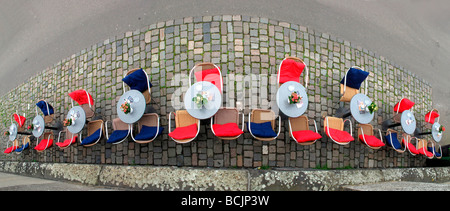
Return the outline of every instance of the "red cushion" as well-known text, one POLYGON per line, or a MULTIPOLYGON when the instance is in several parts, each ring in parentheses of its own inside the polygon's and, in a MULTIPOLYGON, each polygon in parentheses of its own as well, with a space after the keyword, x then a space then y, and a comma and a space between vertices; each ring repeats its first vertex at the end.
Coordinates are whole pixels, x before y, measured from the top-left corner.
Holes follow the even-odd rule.
POLYGON ((394 106, 394 112, 398 112, 397 111, 400 113, 406 110, 409 110, 415 103, 406 98, 403 98, 401 101, 394 106), (398 106, 399 104, 400 102, 400 107, 398 106))
POLYGON ((10 147, 6 149, 5 149, 4 153, 8 154, 14 151, 19 147, 17 146, 12 146, 10 147))
POLYGON ((19 124, 19 127, 22 127, 23 126, 26 119, 25 117, 21 116, 20 117, 20 122, 19 119, 19 115, 15 114, 14 113, 14 117, 15 121, 19 124))
POLYGON ((279 83, 284 83, 290 81, 300 82, 300 76, 305 67, 305 64, 301 62, 297 62, 291 59, 285 59, 281 64, 281 66, 279 72, 278 71, 279 77, 279 83))
MULTIPOLYGON (((410 152, 414 154, 419 154, 420 153, 412 143, 408 143, 408 147, 410 152)), ((402 138, 402 142, 405 143, 405 140, 403 139, 402 138)))
POLYGON ((244 133, 238 126, 236 123, 227 123, 222 125, 220 124, 213 124, 213 129, 216 136, 223 137, 233 137, 238 136, 244 133))
POLYGON ((51 147, 53 143, 53 139, 44 139, 33 149, 37 150, 42 151, 46 149, 46 147, 49 148, 51 147), (47 147, 47 143, 48 141, 48 145, 47 147))
MULTIPOLYGON (((379 139, 374 136, 370 135, 364 135, 365 141, 369 146, 374 147, 381 147, 386 145, 379 139)), ((359 139, 364 142, 363 135, 359 135, 359 139)))
MULTIPOLYGON (((70 97, 80 105, 86 104, 89 103, 88 100, 85 90, 77 90, 70 93, 69 94, 70 97)), ((94 103, 92 96, 88 93, 91 104, 92 106, 94 103)))
POLYGON ((297 142, 298 143, 300 143, 312 141, 322 138, 323 137, 319 134, 313 131, 309 130, 303 130, 299 131, 293 131, 292 134, 297 142))
POLYGON ((197 81, 206 81, 210 82, 215 85, 220 90, 218 91, 222 92, 221 87, 221 82, 220 73, 218 69, 214 68, 215 69, 209 69, 201 71, 195 72, 195 76, 197 81))
POLYGON ((76 142, 77 138, 77 136, 72 137, 74 138, 68 139, 67 139, 63 142, 59 142, 55 143, 57 146, 62 147, 66 147, 76 142))
POLYGON ((427 122, 433 124, 434 124, 435 118, 436 118, 440 116, 439 113, 435 112, 436 111, 432 111, 428 113, 425 116, 425 122, 427 122))
POLYGON ((341 143, 345 143, 353 141, 354 139, 348 132, 335 129, 331 128, 325 127, 326 134, 330 137, 336 141, 341 143), (329 134, 328 132, 329 130, 329 134))
POLYGON ((426 149, 422 148, 421 148, 417 151, 419 151, 419 153, 428 157, 433 157, 434 156, 432 152, 430 152, 425 148, 426 149))
POLYGON ((194 138, 197 134, 197 124, 193 124, 188 126, 182 127, 177 127, 175 130, 168 134, 171 137, 177 140, 189 139, 194 138))

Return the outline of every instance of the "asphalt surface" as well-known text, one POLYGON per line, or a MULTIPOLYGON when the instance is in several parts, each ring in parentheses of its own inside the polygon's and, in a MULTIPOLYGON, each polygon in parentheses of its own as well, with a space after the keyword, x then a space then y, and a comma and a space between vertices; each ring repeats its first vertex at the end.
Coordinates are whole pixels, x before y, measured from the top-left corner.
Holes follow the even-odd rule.
POLYGON ((115 188, 83 185, 83 184, 64 181, 59 181, 29 177, 6 173, 0 172, 0 191, 112 191, 125 190, 123 189, 115 188))
MULTIPOLYGON (((320 32, 327 33, 372 51, 416 74, 430 83, 433 88, 433 107, 438 109, 441 114, 440 124, 447 125, 450 119, 450 85, 448 81, 450 77, 450 18, 450 1, 446 0, 325 0, 223 0, 217 1, 205 0, 42 0, 0 0, 0 96, 24 82, 31 76, 85 48, 109 38, 162 21, 194 16, 219 15, 229 14, 268 18, 298 24, 320 32)), ((450 137, 446 135, 440 143, 445 144, 450 143, 450 137)))

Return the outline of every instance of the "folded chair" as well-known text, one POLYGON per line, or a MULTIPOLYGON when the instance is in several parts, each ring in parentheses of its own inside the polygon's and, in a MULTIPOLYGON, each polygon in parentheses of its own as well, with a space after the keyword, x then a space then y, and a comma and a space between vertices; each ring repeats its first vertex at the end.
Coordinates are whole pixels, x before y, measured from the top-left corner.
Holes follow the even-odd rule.
POLYGON ((173 112, 169 112, 169 134, 168 134, 172 139, 173 140, 178 143, 188 143, 195 139, 197 137, 200 130, 200 120, 193 117, 185 110, 177 110, 175 113, 175 130, 171 132, 171 117, 173 112))
POLYGON ((123 122, 120 118, 116 118, 112 120, 113 131, 111 135, 108 134, 108 121, 105 122, 106 133, 107 143, 116 144, 122 143, 130 134, 132 129, 131 130, 132 124, 128 124, 123 122))
POLYGON ((279 66, 277 77, 277 81, 279 86, 280 86, 284 83, 290 81, 294 81, 300 83, 300 76, 305 68, 306 70, 306 76, 304 80, 305 80, 304 87, 307 88, 309 77, 308 79, 309 73, 308 68, 306 64, 300 58, 287 56, 285 59, 283 59, 279 66))
POLYGON ((417 142, 418 147, 417 148, 419 152, 419 154, 421 154, 425 156, 429 159, 432 159, 434 156, 435 155, 431 152, 429 152, 427 147, 428 145, 428 141, 424 139, 417 139, 418 143, 417 142))
POLYGON ((354 141, 352 130, 352 124, 350 119, 349 119, 344 120, 341 118, 326 116, 324 122, 324 130, 326 134, 331 140, 337 144, 342 145, 347 145, 352 141, 354 141), (346 131, 344 131, 344 126, 345 121, 348 121, 350 122, 350 134, 346 131))
POLYGON ((63 130, 61 130, 58 134, 58 138, 56 143, 54 144, 57 145, 60 149, 64 149, 67 148, 73 144, 76 143, 78 136, 77 134, 72 134, 67 128, 63 130), (65 136, 64 141, 60 142, 60 139, 61 133, 65 133, 65 136))
POLYGON ((13 142, 12 140, 12 145, 13 146, 9 147, 9 142, 10 142, 8 139, 7 143, 7 147, 4 151, 5 154, 9 154, 14 151, 18 149, 19 147, 19 143, 17 139, 16 138, 13 142))
MULTIPOLYGON (((95 114, 95 108, 94 101, 90 93, 83 89, 79 90, 77 90, 70 93, 69 94, 70 98, 75 101, 76 101, 85 112, 86 116, 86 118, 90 118, 94 116, 95 114)), ((72 108, 73 106, 74 108, 73 102, 72 100, 72 108)))
POLYGON ((206 81, 210 82, 216 86, 219 89, 220 93, 223 93, 223 83, 221 71, 219 67, 212 63, 205 62, 207 63, 201 63, 197 64, 190 70, 189 77, 189 86, 191 86, 192 85, 191 80, 192 74, 194 73, 196 81, 198 82, 201 81, 206 81))
POLYGON ((144 114, 142 118, 138 121, 138 135, 134 136, 131 128, 131 136, 134 141, 141 144, 149 143, 153 141, 157 137, 161 134, 164 129, 164 128, 160 126, 159 122, 160 122, 159 116, 155 113, 146 113, 148 114, 144 114))
MULTIPOLYGON (((146 72, 141 68, 138 68, 128 71, 126 75, 122 80, 125 83, 133 90, 137 90, 141 92, 143 94, 146 101, 146 104, 149 104, 151 101, 151 89, 152 85, 150 81, 146 72)), ((123 90, 125 90, 125 87, 123 87, 123 90)))
POLYGON ((281 131, 281 120, 280 116, 276 117, 274 112, 272 110, 258 109, 253 109, 249 114, 247 126, 248 130, 253 137, 258 140, 263 141, 271 141, 276 139, 279 135, 281 131), (278 119, 278 133, 275 132, 275 127, 277 117, 278 119))
POLYGON ((19 154, 23 152, 23 150, 24 150, 28 149, 30 145, 31 139, 34 136, 29 135, 28 136, 24 136, 22 140, 22 146, 21 146, 14 151, 17 152, 19 154))
POLYGON ((290 135, 298 144, 303 145, 309 145, 314 144, 317 140, 322 138, 322 136, 318 133, 316 121, 312 119, 312 120, 314 124, 315 132, 309 129, 309 121, 306 115, 304 115, 294 118, 289 117, 291 118, 288 119, 290 135))
MULTIPOLYGON (((352 97, 360 92, 359 91, 359 90, 362 83, 368 77, 369 73, 369 72, 364 71, 361 67, 353 66, 346 71, 345 75, 341 81, 340 84, 340 92, 341 96, 340 101, 343 102, 350 102, 352 97)), ((366 80, 365 89, 367 89, 367 82, 366 80)))
POLYGON ((53 143, 54 137, 52 132, 45 132, 43 135, 43 139, 38 143, 36 147, 34 147, 35 150, 39 152, 42 152, 47 149, 53 146, 53 143))
POLYGON ((376 149, 380 149, 381 147, 385 146, 385 143, 381 140, 383 140, 381 131, 382 130, 378 129, 380 139, 379 139, 375 136, 374 135, 374 129, 372 125, 368 124, 359 124, 358 132, 358 136, 360 141, 365 144, 370 148, 376 150, 376 149))
POLYGON ((241 136, 244 132, 243 133, 244 125, 244 114, 242 114, 242 128, 239 128, 239 112, 237 108, 220 108, 216 114, 211 118, 211 129, 214 135, 223 140, 232 140, 236 139, 241 136))
POLYGON ((439 119, 440 115, 438 110, 436 109, 434 109, 432 110, 425 115, 425 127, 428 129, 432 129, 432 125, 436 122, 440 123, 439 122, 439 119), (436 119, 437 117, 437 121, 436 119))
POLYGON ((400 153, 402 153, 406 151, 406 145, 403 145, 404 147, 402 150, 402 144, 398 139, 398 132, 392 129, 387 129, 386 135, 385 137, 387 141, 386 142, 387 145, 391 147, 396 151, 400 153))
POLYGON ((80 145, 88 147, 92 146, 98 143, 101 139, 105 132, 103 124, 103 120, 95 120, 87 123, 88 137, 84 138, 81 142, 80 145))

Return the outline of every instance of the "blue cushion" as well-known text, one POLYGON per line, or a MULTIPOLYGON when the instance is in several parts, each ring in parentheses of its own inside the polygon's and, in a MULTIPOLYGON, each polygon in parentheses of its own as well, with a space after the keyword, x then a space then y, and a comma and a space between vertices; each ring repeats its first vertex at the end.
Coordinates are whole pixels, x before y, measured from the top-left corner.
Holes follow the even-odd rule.
MULTIPOLYGON (((143 125, 141 129, 139 134, 135 136, 135 139, 138 140, 149 140, 154 138, 156 134, 157 130, 157 127, 151 127, 143 125)), ((159 127, 159 130, 158 135, 161 134, 164 129, 163 127, 159 127)))
POLYGON ((434 147, 427 147, 428 149, 428 151, 433 152, 431 153, 435 154, 436 157, 441 157, 441 154, 436 151, 434 147))
POLYGON ((100 128, 91 135, 82 140, 82 141, 80 145, 84 145, 91 144, 98 140, 101 134, 100 132, 101 128, 100 128))
MULTIPOLYGON (((273 129, 272 130, 271 122, 257 123, 250 122, 251 129, 251 133, 255 136, 265 138, 269 138, 276 137, 277 135, 273 129)), ((249 126, 247 122, 247 129, 248 127, 249 126)))
MULTIPOLYGON (((347 77, 346 86, 357 89, 361 88, 360 87, 362 82, 368 77, 369 74, 370 73, 357 68, 350 68, 350 69, 347 74, 347 77)), ((344 84, 345 76, 344 77, 340 83, 343 84, 344 84)))
POLYGON ((125 139, 125 136, 126 138, 129 132, 128 130, 116 130, 109 136, 109 140, 108 138, 107 143, 115 143, 124 139, 125 139))
POLYGON ((29 147, 29 143, 24 144, 26 145, 22 145, 22 147, 20 147, 14 151, 17 152, 21 152, 29 147))
MULTIPOLYGON (((40 108, 44 115, 45 116, 49 115, 47 110, 47 106, 45 102, 46 101, 39 101, 36 105, 40 108)), ((50 112, 50 114, 54 114, 54 110, 52 106, 49 103, 48 105, 50 112)))
POLYGON ((385 136, 386 140, 387 140, 387 144, 395 149, 401 149, 401 145, 398 140, 397 135, 397 133, 391 133, 392 135, 392 139, 391 141, 390 139, 390 135, 385 136), (391 143, 392 140, 392 144, 391 143))
POLYGON ((147 80, 147 78, 146 74, 142 69, 137 70, 123 78, 122 81, 126 83, 130 88, 131 89, 137 90, 141 92, 143 92, 147 90, 149 84, 151 88, 152 86, 152 85, 150 81, 148 81, 148 86, 146 82, 147 80))

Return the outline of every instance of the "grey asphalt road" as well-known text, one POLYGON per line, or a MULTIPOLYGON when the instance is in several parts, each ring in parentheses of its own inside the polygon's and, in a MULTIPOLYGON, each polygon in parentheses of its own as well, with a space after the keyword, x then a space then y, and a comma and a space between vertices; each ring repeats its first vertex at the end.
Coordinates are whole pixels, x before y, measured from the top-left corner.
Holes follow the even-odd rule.
POLYGON ((0 172, 0 191, 118 191, 122 189, 108 187, 92 186, 84 185, 79 183, 75 183, 64 181, 59 181, 29 177, 18 175, 0 172))
MULTIPOLYGON (((85 48, 114 36, 158 22, 192 16, 234 14, 268 18, 302 25, 320 32, 327 33, 377 53, 423 78, 433 86, 433 106, 441 112, 441 124, 448 125, 450 117, 450 70, 450 1, 446 0, 314 0, 179 0, 6 0, 0 0, 0 96, 27 80, 31 76, 85 48)), ((450 143, 450 137, 446 136, 441 143, 450 143)))

